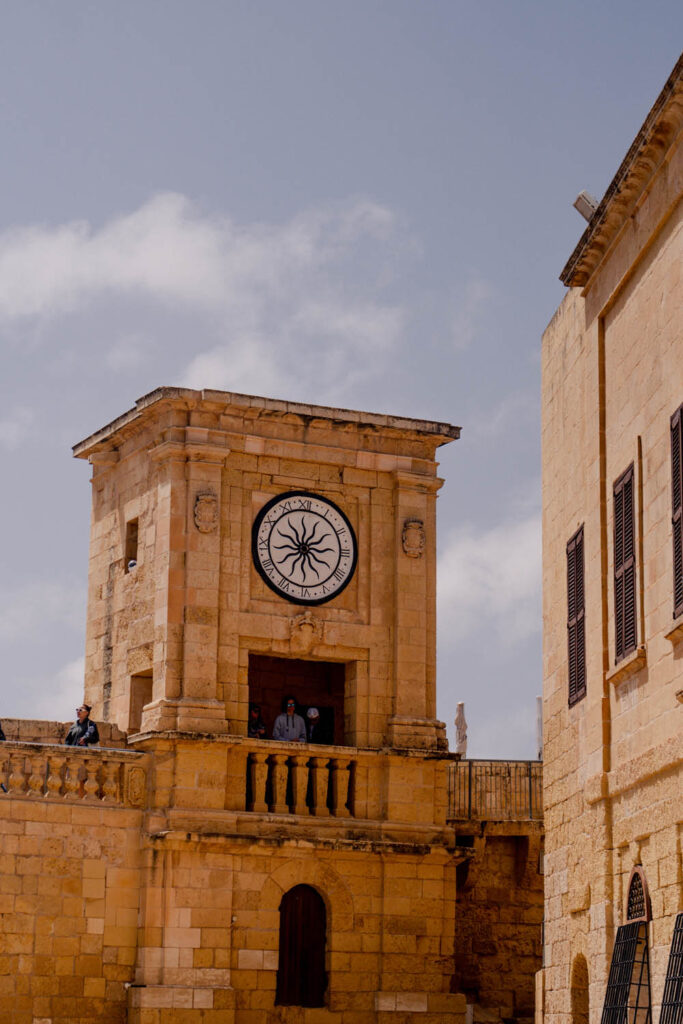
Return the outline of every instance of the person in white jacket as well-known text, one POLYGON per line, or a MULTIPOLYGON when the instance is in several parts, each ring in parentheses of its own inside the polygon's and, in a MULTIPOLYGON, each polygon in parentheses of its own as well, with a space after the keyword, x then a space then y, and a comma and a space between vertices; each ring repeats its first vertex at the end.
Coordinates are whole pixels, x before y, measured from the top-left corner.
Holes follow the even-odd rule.
POLYGON ((294 742, 307 742, 306 728, 304 720, 300 715, 296 714, 297 699, 290 694, 285 696, 282 703, 283 711, 275 720, 273 731, 273 739, 294 742))

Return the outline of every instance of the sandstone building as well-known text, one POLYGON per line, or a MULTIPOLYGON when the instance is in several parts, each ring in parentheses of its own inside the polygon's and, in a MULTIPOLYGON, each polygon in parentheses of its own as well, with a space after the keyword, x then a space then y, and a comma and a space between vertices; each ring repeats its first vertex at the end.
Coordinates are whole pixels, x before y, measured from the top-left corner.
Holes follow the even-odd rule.
POLYGON ((597 1021, 671 1024, 683 1020, 683 668, 683 539, 682 535, 683 299, 681 265, 683 253, 683 62, 679 60, 560 277, 570 289, 543 337, 544 783, 546 839, 545 966, 538 979, 538 1013, 546 1022, 597 1021))
POLYGON ((444 726, 436 719, 435 564, 436 450, 460 433, 449 425, 222 393, 162 387, 74 448, 93 468, 85 696, 102 728, 102 749, 62 748, 36 723, 8 723, 8 741, 0 751, 2 861, 0 874, 0 1019, 10 1024, 92 1021, 144 1024, 270 1024, 274 1022, 385 1024, 476 1020, 474 1003, 491 1005, 490 1019, 531 1017, 540 938, 540 765, 458 762, 448 755, 444 726), (299 712, 318 708, 324 744, 270 739, 285 695, 293 694, 299 712), (266 735, 249 735, 250 703, 260 705, 266 735))

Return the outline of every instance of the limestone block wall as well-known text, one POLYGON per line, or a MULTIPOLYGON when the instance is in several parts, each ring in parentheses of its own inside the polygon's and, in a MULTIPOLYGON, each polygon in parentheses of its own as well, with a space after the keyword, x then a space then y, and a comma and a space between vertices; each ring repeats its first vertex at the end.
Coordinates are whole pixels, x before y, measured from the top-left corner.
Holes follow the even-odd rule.
POLYGON ((457 843, 471 842, 475 857, 458 868, 454 973, 453 987, 466 995, 467 1001, 501 1018, 533 1018, 535 999, 535 976, 541 965, 541 925, 543 918, 543 875, 541 871, 542 826, 511 823, 486 824, 476 833, 462 834, 458 831, 457 843))
POLYGON ((36 1020, 65 1024, 78 1020, 115 1024, 126 1022, 127 984, 133 980, 137 941, 137 923, 141 886, 140 833, 145 784, 145 756, 133 753, 69 753, 63 748, 9 742, 0 745, 0 779, 8 792, 0 792, 0 1015, 3 1024, 35 1024, 36 1020))
POLYGON ((143 913, 143 942, 135 982, 146 987, 131 989, 130 1024, 164 1024, 181 1020, 178 1008, 187 1007, 183 1020, 233 1021, 237 1024, 265 1024, 270 1021, 348 1024, 421 1021, 425 1024, 464 1021, 465 998, 449 994, 454 934, 454 864, 447 851, 349 840, 319 845, 317 849, 285 837, 238 838, 168 833, 153 840, 146 856, 148 884, 143 913), (285 892, 297 884, 310 884, 324 897, 328 919, 327 968, 329 980, 329 1005, 323 1008, 273 1007, 278 963, 279 906, 285 892), (192 1006, 203 1013, 190 1014, 192 1006))

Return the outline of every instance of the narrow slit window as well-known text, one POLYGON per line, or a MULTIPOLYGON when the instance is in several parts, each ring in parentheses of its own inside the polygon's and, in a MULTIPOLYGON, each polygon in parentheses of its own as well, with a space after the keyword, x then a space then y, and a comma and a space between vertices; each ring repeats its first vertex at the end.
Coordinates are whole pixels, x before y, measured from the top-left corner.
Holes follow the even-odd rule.
POLYGON ((138 518, 126 522, 126 527, 124 553, 124 560, 125 572, 128 573, 136 568, 138 560, 138 518))
POLYGON ((584 574, 584 529, 582 525, 567 544, 567 593, 568 615, 567 623, 568 637, 568 675, 569 685, 568 702, 570 706, 578 702, 586 693, 584 574))
POLYGON ((614 503, 614 589, 615 611, 615 663, 619 661, 636 649, 637 641, 636 618, 636 581, 634 497, 634 468, 633 463, 615 483, 613 493, 614 503))
POLYGON ((673 583, 674 605, 673 614, 675 618, 683 613, 683 406, 681 406, 671 418, 671 457, 672 479, 672 530, 673 552, 673 583))

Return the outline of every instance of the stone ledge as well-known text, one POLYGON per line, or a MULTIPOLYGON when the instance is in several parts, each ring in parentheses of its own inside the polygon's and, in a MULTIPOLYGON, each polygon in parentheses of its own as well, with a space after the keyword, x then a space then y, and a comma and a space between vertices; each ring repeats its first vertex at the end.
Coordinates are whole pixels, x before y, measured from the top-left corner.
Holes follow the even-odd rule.
POLYGON ((674 646, 683 640, 683 613, 673 620, 673 626, 665 635, 665 639, 669 640, 674 646))
POLYGON ((607 682, 617 685, 624 680, 628 678, 636 673, 646 666, 647 662, 646 649, 645 645, 641 645, 623 659, 612 669, 607 673, 606 678, 607 682))

